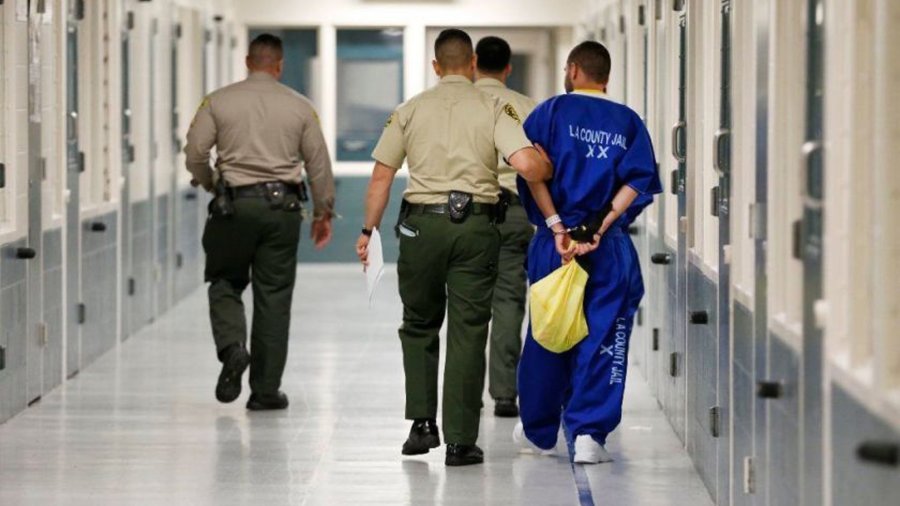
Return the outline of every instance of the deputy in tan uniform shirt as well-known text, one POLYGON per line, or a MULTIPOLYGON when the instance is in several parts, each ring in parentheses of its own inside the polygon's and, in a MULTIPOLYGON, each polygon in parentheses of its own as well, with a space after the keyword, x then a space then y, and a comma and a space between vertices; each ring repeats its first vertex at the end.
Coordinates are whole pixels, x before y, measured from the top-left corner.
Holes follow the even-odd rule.
POLYGON ((194 179, 193 183, 215 193, 203 238, 212 328, 219 358, 223 365, 215 392, 219 402, 233 402, 241 393, 242 376, 249 364, 251 394, 246 407, 252 410, 287 408, 288 397, 279 390, 287 355, 288 335, 301 219, 302 173, 305 167, 313 194, 314 216, 311 233, 315 245, 322 249, 330 240, 335 191, 330 159, 315 110, 305 97, 278 82, 284 65, 281 39, 265 33, 251 43, 246 61, 250 77, 213 93, 202 101, 187 135, 186 164, 194 179), (249 354, 246 348, 247 330, 241 294, 252 280, 255 300, 249 354), (210 167, 210 151, 215 145, 217 154, 215 174, 210 167))
POLYGON ((465 32, 454 29, 442 31, 436 42, 434 69, 441 79, 439 84, 400 106, 390 117, 373 155, 376 162, 368 191, 364 227, 356 248, 361 261, 366 264, 370 231, 381 223, 396 171, 407 161, 410 175, 399 222, 400 254, 398 263, 399 289, 404 308, 403 324, 399 332, 403 349, 406 380, 406 418, 414 421, 401 453, 408 455, 423 454, 441 444, 436 423, 439 336, 445 312, 449 315, 443 398, 444 435, 447 445, 445 464, 453 466, 483 463, 483 453, 476 445, 485 372, 485 351, 491 296, 497 272, 499 235, 494 225, 500 188, 497 173, 498 153, 508 159, 511 165, 528 180, 541 181, 550 177, 551 166, 528 141, 515 108, 479 91, 473 84, 475 61, 471 40, 465 32))
MULTIPOLYGON (((498 273, 492 303, 492 317, 489 352, 489 393, 495 402, 493 415, 503 417, 517 417, 517 368, 522 348, 521 333, 525 312, 527 285, 525 266, 526 255, 534 230, 519 200, 516 185, 517 172, 502 159, 498 160, 499 181, 508 203, 505 222, 498 225, 501 239, 498 273)), ((497 98, 513 107, 524 122, 536 105, 534 100, 507 87, 506 82, 512 71, 511 60, 512 52, 508 42, 498 37, 484 37, 476 45, 477 69, 475 87, 497 98)))

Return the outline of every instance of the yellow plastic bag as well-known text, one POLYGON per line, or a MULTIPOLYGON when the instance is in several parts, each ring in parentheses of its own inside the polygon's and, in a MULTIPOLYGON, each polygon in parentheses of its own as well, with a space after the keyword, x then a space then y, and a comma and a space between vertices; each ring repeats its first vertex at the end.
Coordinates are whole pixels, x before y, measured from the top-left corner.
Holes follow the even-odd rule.
POLYGON ((587 272, 575 261, 570 261, 530 287, 530 312, 533 338, 542 346, 553 353, 562 353, 572 348, 587 336, 588 328, 583 307, 585 286, 588 278, 587 272))

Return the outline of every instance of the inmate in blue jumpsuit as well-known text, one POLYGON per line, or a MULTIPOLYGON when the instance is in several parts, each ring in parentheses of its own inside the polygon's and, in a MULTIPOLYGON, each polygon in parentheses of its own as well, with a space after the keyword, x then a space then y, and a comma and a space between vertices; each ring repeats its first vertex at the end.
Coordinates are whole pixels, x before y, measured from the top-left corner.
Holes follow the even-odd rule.
MULTIPOLYGON (((626 228, 653 199, 653 195, 662 191, 649 134, 639 116, 629 108, 608 99, 602 93, 578 92, 555 97, 538 106, 524 124, 528 138, 546 149, 554 165, 554 176, 547 184, 557 211, 566 227, 574 227, 596 215, 625 184, 638 191, 638 197, 604 235, 597 250, 580 259, 590 275, 585 290, 584 308, 590 334, 571 350, 558 355, 545 349, 533 339, 530 324, 518 371, 520 414, 527 437, 539 447, 549 449, 555 445, 561 417, 571 437, 588 434, 601 445, 620 422, 627 364, 628 345, 634 317, 644 292, 638 257, 626 228)), ((556 251, 554 239, 524 180, 518 179, 518 189, 530 221, 538 227, 528 251, 527 269, 529 281, 533 284, 561 266, 561 258, 556 251)))

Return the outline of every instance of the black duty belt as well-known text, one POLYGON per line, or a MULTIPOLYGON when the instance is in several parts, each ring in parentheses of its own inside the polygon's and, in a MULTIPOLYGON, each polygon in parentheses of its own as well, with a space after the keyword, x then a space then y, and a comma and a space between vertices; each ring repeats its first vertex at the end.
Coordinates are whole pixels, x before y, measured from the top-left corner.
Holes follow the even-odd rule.
POLYGON ((520 199, 519 196, 514 193, 510 192, 509 195, 509 204, 512 206, 521 206, 522 204, 520 199))
MULTIPOLYGON (((413 204, 411 203, 407 205, 406 212, 409 214, 439 214, 437 215, 449 214, 449 205, 445 204, 413 204)), ((473 203, 471 214, 474 215, 490 215, 494 213, 496 206, 495 204, 477 203, 473 203)))
POLYGON ((281 182, 265 182, 251 185, 245 185, 241 186, 229 187, 232 198, 267 198, 269 194, 270 190, 280 191, 284 195, 300 195, 300 186, 296 184, 289 184, 281 182))

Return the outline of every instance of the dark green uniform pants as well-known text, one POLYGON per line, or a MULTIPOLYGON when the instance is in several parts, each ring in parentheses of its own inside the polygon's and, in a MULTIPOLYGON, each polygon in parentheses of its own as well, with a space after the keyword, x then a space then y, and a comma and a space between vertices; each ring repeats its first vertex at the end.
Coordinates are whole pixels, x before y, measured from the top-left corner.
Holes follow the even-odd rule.
POLYGON ((535 230, 528 220, 524 208, 520 205, 511 205, 507 212, 506 221, 498 226, 501 238, 500 253, 498 267, 498 276, 493 295, 489 363, 489 392, 493 399, 514 399, 517 395, 516 379, 517 367, 522 348, 521 333, 525 310, 527 287, 525 261, 528 247, 535 230))
POLYGON ((499 234, 487 215, 472 215, 462 224, 453 224, 446 215, 414 214, 404 220, 405 226, 419 234, 415 237, 401 234, 398 267, 400 295, 404 305, 403 324, 399 332, 403 350, 406 381, 406 419, 435 418, 438 406, 437 395, 439 351, 439 334, 446 312, 448 316, 447 349, 443 388, 443 424, 446 443, 473 444, 477 441, 485 374, 485 355, 499 247, 499 234))
POLYGON ((203 238, 203 246, 206 253, 206 280, 210 283, 208 292, 212 328, 216 346, 219 352, 233 344, 245 345, 247 340, 247 327, 241 294, 252 280, 253 312, 250 340, 251 361, 249 382, 252 393, 272 394, 278 391, 287 356, 291 304, 297 266, 297 252, 301 220, 300 212, 272 208, 264 198, 234 199, 235 215, 227 218, 211 216, 207 222, 203 238))

